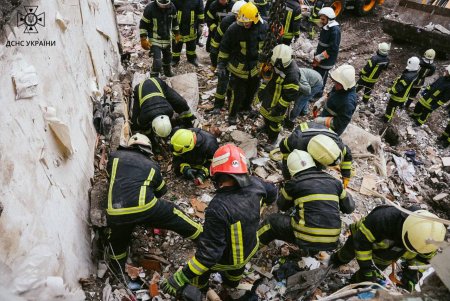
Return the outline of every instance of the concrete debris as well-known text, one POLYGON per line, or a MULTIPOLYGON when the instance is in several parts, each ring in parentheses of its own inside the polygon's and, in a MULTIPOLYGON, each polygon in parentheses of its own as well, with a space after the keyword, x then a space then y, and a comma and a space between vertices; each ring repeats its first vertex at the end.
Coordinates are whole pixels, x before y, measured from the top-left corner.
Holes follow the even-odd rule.
POLYGON ((406 159, 393 155, 393 158, 395 163, 397 167, 398 175, 403 181, 407 186, 412 186, 414 185, 414 181, 415 173, 414 165, 409 163, 406 159))
POLYGON ((22 99, 31 98, 37 94, 38 76, 35 69, 33 65, 29 65, 25 67, 18 70, 13 70, 12 79, 15 91, 16 96, 16 100, 22 99))
POLYGON ((56 113, 56 109, 52 107, 43 107, 44 113, 44 117, 48 124, 50 128, 56 137, 59 144, 64 155, 68 157, 68 156, 72 155, 74 151, 72 145, 69 127, 67 125, 57 118, 56 113))
POLYGON ((443 166, 446 167, 450 167, 450 157, 443 157, 441 158, 443 166))
POLYGON ((263 179, 266 179, 267 178, 269 174, 268 173, 265 169, 264 167, 258 166, 254 171, 255 174, 259 177, 263 179))
POLYGON ((316 259, 312 257, 303 257, 301 261, 298 262, 300 269, 305 269, 312 270, 316 269, 320 267, 320 262, 316 259))
POLYGON ((257 148, 258 140, 255 138, 251 138, 253 139, 249 139, 243 142, 238 145, 244 152, 247 159, 249 159, 253 158, 257 156, 257 148))
POLYGON ((188 73, 174 76, 165 81, 182 96, 185 98, 192 112, 197 112, 197 108, 199 100, 199 90, 198 85, 199 87, 197 75, 196 73, 188 73))
POLYGON ((372 175, 365 175, 363 178, 361 186, 359 192, 362 194, 370 196, 374 194, 372 192, 377 190, 377 180, 376 176, 372 175))
POLYGON ((137 15, 133 12, 125 12, 125 14, 123 14, 117 15, 117 23, 120 25, 129 25, 134 26, 138 24, 140 20, 140 16, 137 15))
POLYGON ((249 140, 250 139, 254 138, 249 134, 239 130, 235 130, 231 132, 231 136, 234 141, 238 144, 242 143, 249 140))
POLYGON ((447 193, 441 193, 433 197, 433 201, 440 201, 446 198, 449 194, 447 193))
POLYGON ((253 159, 252 158, 251 163, 254 165, 262 167, 262 166, 266 166, 267 162, 271 160, 270 159, 269 157, 260 157, 258 158, 253 159))

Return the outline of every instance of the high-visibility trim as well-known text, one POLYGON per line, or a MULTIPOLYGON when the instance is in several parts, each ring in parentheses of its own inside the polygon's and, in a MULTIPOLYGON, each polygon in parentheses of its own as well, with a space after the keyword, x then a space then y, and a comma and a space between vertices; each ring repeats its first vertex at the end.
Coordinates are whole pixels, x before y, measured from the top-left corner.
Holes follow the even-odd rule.
POLYGON ((160 185, 154 190, 156 191, 160 191, 165 185, 166 184, 164 180, 162 180, 160 185))
POLYGON ((140 35, 141 37, 145 36, 145 38, 148 34, 148 31, 145 29, 140 29, 140 35))
POLYGON ((198 20, 204 20, 205 16, 204 14, 198 14, 197 17, 198 20))
POLYGON ((337 195, 329 194, 313 194, 301 197, 295 199, 295 204, 298 205, 302 203, 313 201, 334 201, 338 202, 339 201, 339 197, 337 195))
POLYGON ((110 182, 108 194, 108 208, 112 208, 112 194, 113 188, 115 181, 116 173, 119 160, 119 158, 115 158, 113 159, 112 168, 110 182))
POLYGON ((340 168, 343 169, 351 169, 352 167, 352 161, 342 161, 340 165, 340 168))
POLYGON ((307 130, 308 128, 309 130, 309 127, 307 123, 306 122, 302 122, 300 125, 300 130, 303 132, 307 130))
POLYGON ((239 269, 245 266, 247 262, 251 261, 250 260, 258 250, 259 248, 259 239, 257 236, 257 242, 254 248, 243 262, 239 264, 227 265, 218 264, 214 265, 211 269, 217 271, 225 271, 230 270, 239 269))
POLYGON ((372 260, 372 250, 364 251, 362 251, 356 250, 355 254, 358 261, 365 261, 372 260))
POLYGON ((115 255, 115 256, 111 254, 110 256, 109 254, 109 258, 113 260, 120 260, 126 257, 127 256, 127 252, 125 250, 125 252, 115 255))
POLYGON ((195 222, 185 215, 183 212, 176 208, 174 208, 173 211, 173 213, 181 218, 192 226, 197 229, 195 233, 188 237, 186 238, 191 239, 196 239, 203 231, 203 227, 199 224, 195 222))
POLYGON ((283 121, 285 116, 284 115, 280 116, 272 116, 262 105, 260 108, 260 112, 263 117, 273 122, 278 123, 283 121))
POLYGON ((143 103, 147 100, 153 97, 165 97, 164 94, 157 92, 153 92, 155 93, 150 93, 148 94, 143 98, 139 100, 139 101, 141 107, 143 103))
POLYGON ((190 11, 190 35, 194 35, 196 31, 196 29, 194 25, 195 23, 195 13, 194 11, 190 11))
POLYGON ((240 41, 242 42, 239 42, 241 49, 240 53, 241 52, 244 56, 245 55, 247 54, 246 43, 245 41, 240 41))
POLYGON ((302 15, 300 14, 294 17, 295 22, 296 21, 301 19, 302 17, 302 15))
POLYGON ((191 271, 195 274, 199 276, 203 274, 209 270, 209 269, 197 260, 194 255, 188 262, 188 266, 191 271))
POLYGON ((232 225, 231 226, 231 240, 232 244, 233 264, 236 265, 242 263, 244 260, 243 256, 244 252, 243 246, 242 229, 241 223, 239 220, 238 222, 232 225))
POLYGON ((139 198, 139 205, 140 207, 145 205, 147 190, 147 188, 150 184, 154 176, 155 172, 156 171, 152 168, 151 167, 148 178, 146 179, 140 189, 139 198))
POLYGON ((373 249, 388 249, 391 245, 388 240, 384 239, 386 240, 384 240, 380 242, 373 243, 373 249))
POLYGON ((359 226, 358 229, 364 234, 368 241, 372 243, 376 240, 374 236, 370 230, 365 226, 363 222, 360 222, 358 226, 359 226))
POLYGON ((217 29, 217 33, 221 36, 225 35, 224 34, 224 31, 223 33, 221 26, 218 26, 217 29))
POLYGON ((290 103, 286 101, 281 97, 279 99, 279 104, 286 108, 290 106, 289 105, 290 103))
POLYGON ((221 100, 225 99, 225 94, 220 94, 216 92, 215 94, 215 98, 217 99, 221 99, 221 100))
POLYGON ((340 196, 339 197, 340 200, 344 199, 347 195, 347 193, 345 189, 344 188, 340 196))
POLYGON ((184 168, 185 169, 191 168, 191 165, 187 163, 181 163, 180 166, 180 172, 182 173, 184 172, 184 168))
POLYGON ((299 89, 299 85, 297 85, 292 83, 290 84, 283 85, 285 86, 282 88, 287 89, 292 89, 296 91, 300 90, 299 89))
POLYGON ((284 186, 280 191, 283 197, 287 200, 293 200, 293 198, 286 192, 284 186))
POLYGON ((226 271, 225 270, 224 275, 228 280, 235 281, 235 282, 239 281, 243 278, 243 274, 241 274, 237 276, 231 275, 226 271))
POLYGON ((281 123, 276 123, 276 127, 275 127, 271 125, 269 127, 271 131, 276 132, 281 132, 282 126, 281 128, 281 123))
POLYGON ((387 266, 391 264, 392 262, 392 260, 383 259, 383 258, 376 256, 376 254, 372 254, 372 259, 374 263, 378 266, 387 266))
POLYGON ((229 54, 225 52, 221 51, 219 51, 218 57, 220 58, 227 59, 229 56, 229 54))
POLYGON ((220 44, 218 42, 217 43, 213 37, 210 41, 212 47, 217 48, 219 48, 220 44))
POLYGON ((269 224, 267 224, 265 225, 259 229, 258 228, 257 235, 259 237, 271 229, 271 225, 269 224))
POLYGON ((285 79, 280 76, 276 79, 275 84, 275 90, 273 94, 272 102, 271 103, 271 107, 277 106, 276 105, 281 97, 282 85, 282 84, 284 80, 285 79))
POLYGON ((155 205, 158 200, 156 197, 152 197, 154 198, 148 203, 143 206, 139 206, 133 207, 116 209, 111 207, 110 206, 107 210, 108 215, 122 215, 138 213, 143 212, 150 209, 155 205))
POLYGON ((150 20, 143 16, 142 15, 141 20, 144 21, 146 23, 150 23, 150 20))
POLYGON ((334 243, 337 241, 338 237, 317 236, 314 236, 305 234, 298 232, 295 231, 294 233, 295 237, 301 240, 317 243, 334 243))
MULTIPOLYGON (((291 151, 288 145, 288 138, 286 138, 283 140, 283 144, 287 151, 290 152, 291 151)), ((301 124, 300 126, 302 126, 301 124)))
POLYGON ((207 177, 209 174, 209 169, 202 165, 192 165, 192 168, 199 169, 197 170, 202 170, 205 174, 207 177))
POLYGON ((294 218, 293 220, 292 218, 291 223, 291 224, 294 229, 303 233, 314 235, 327 236, 332 236, 335 240, 336 241, 341 233, 341 229, 339 228, 331 228, 333 229, 327 228, 318 228, 308 227, 300 223, 295 222, 294 218))
POLYGON ((217 24, 213 23, 214 24, 211 24, 210 28, 210 32, 214 32, 217 27, 217 24))
POLYGON ((211 11, 208 10, 207 12, 207 16, 211 18, 211 19, 215 19, 213 13, 212 15, 211 11))
POLYGON ((186 51, 187 55, 196 55, 196 51, 195 50, 193 51, 186 51))
POLYGON ((287 33, 289 33, 290 25, 292 17, 293 10, 290 8, 286 7, 287 14, 286 15, 286 21, 284 27, 284 36, 287 36, 287 33))

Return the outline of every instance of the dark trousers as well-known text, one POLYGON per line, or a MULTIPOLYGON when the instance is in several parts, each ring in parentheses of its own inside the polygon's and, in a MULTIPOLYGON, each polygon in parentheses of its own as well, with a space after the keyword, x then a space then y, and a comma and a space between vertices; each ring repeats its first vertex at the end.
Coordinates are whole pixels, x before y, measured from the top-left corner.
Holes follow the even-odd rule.
POLYGON ((158 200, 152 208, 148 210, 145 218, 136 223, 126 223, 124 224, 116 223, 108 225, 110 230, 108 240, 111 245, 112 250, 110 255, 110 259, 119 261, 122 268, 126 261, 128 247, 131 241, 133 229, 137 225, 144 225, 149 227, 165 229, 173 231, 185 238, 192 239, 196 239, 202 231, 202 226, 191 219, 172 203, 164 200, 158 200))
MULTIPOLYGON (((245 266, 235 270, 219 271, 219 274, 222 276, 223 284, 224 285, 230 288, 234 288, 238 286, 240 281, 244 275, 245 266)), ((214 271, 210 270, 199 276, 191 280, 191 284, 197 287, 203 291, 207 290, 211 273, 216 272, 214 271)))
POLYGON ((442 138, 449 143, 450 143, 450 118, 447 126, 442 134, 442 138))
POLYGON ((432 112, 432 110, 427 108, 424 106, 419 102, 417 102, 412 115, 417 122, 422 125, 423 124, 424 124, 432 112))
POLYGON ((396 101, 391 98, 390 98, 388 102, 383 120, 386 122, 390 122, 394 115, 398 107, 402 107, 404 104, 404 102, 400 102, 396 101))
MULTIPOLYGON (((177 63, 181 60, 180 59, 182 48, 184 43, 180 41, 181 42, 172 41, 172 58, 173 62, 177 63)), ((196 54, 196 40, 193 40, 185 42, 186 46, 186 53, 187 59, 192 61, 193 60, 197 57, 196 54)))
POLYGON ((218 52, 217 54, 216 50, 214 50, 210 52, 210 56, 211 64, 215 69, 217 67, 218 57, 218 52))
POLYGON ((282 126, 281 122, 275 122, 263 117, 266 132, 268 136, 268 143, 271 144, 275 143, 282 128, 282 126))
POLYGON ((222 108, 224 104, 227 91, 230 77, 229 75, 229 71, 227 70, 226 74, 224 76, 220 76, 218 77, 218 81, 216 89, 215 98, 214 108, 222 108))
POLYGON ((417 95, 421 89, 421 87, 413 87, 410 89, 410 93, 408 99, 405 104, 405 107, 408 108, 410 108, 409 107, 415 99, 417 95))
POLYGON ((319 73, 322 77, 323 81, 323 85, 322 89, 317 95, 317 97, 322 97, 323 93, 323 89, 325 88, 328 77, 329 71, 331 69, 325 69, 321 67, 317 66, 317 67, 312 68, 319 73))
POLYGON ((229 108, 229 116, 234 117, 241 111, 251 110, 252 102, 259 85, 259 76, 251 77, 248 79, 244 79, 237 77, 232 74, 230 83, 231 87, 231 102, 229 108))
POLYGON ((357 83, 356 92, 358 92, 362 89, 364 88, 363 96, 362 101, 367 104, 369 101, 371 93, 375 84, 376 83, 370 83, 366 82, 361 79, 359 79, 357 83))
POLYGON ((161 67, 164 66, 170 66, 171 60, 172 58, 171 47, 169 46, 162 48, 158 46, 154 45, 152 45, 150 50, 152 54, 153 58, 153 62, 151 76, 158 76, 161 71, 161 67))

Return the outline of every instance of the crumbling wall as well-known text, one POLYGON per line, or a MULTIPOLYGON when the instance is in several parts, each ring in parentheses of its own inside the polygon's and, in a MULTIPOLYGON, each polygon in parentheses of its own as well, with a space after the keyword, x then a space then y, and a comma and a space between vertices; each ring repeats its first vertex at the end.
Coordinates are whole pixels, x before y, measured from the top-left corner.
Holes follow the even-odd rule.
POLYGON ((90 234, 88 226, 88 191, 94 170, 93 164, 96 135, 92 122, 92 97, 97 97, 105 85, 120 72, 120 59, 118 48, 119 39, 112 0, 60 0, 56 1, 26 1, 13 12, 10 21, 4 26, 0 36, 0 121, 0 206, 3 210, 0 217, 0 299, 6 290, 32 300, 53 300, 55 295, 71 295, 77 299, 81 296, 76 292, 79 278, 90 273, 90 234), (17 22, 17 17, 26 13, 25 6, 33 6, 33 14, 42 18, 26 32, 26 26, 17 22))

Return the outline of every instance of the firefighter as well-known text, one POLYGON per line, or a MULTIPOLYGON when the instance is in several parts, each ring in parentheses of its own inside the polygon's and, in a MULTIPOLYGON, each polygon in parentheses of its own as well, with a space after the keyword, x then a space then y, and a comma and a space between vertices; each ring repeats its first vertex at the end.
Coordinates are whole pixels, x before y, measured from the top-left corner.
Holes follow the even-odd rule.
POLYGON ((204 15, 203 0, 172 0, 177 10, 177 20, 180 27, 180 33, 181 37, 178 42, 174 40, 172 42, 172 67, 178 64, 180 60, 181 51, 185 42, 186 46, 186 51, 187 61, 197 67, 199 66, 196 51, 196 41, 198 33, 203 31, 204 15))
POLYGON ((270 0, 251 0, 248 2, 252 2, 258 9, 258 11, 261 17, 264 21, 268 22, 270 9, 272 4, 270 0))
POLYGON ((220 24, 223 18, 227 16, 231 12, 234 2, 230 0, 217 0, 212 2, 208 9, 206 13, 206 22, 208 26, 209 30, 208 38, 206 44, 206 51, 210 53, 211 44, 211 40, 214 36, 217 28, 220 24))
POLYGON ((184 267, 162 283, 163 291, 175 296, 180 293, 183 287, 189 283, 206 290, 210 274, 217 271, 221 273, 224 284, 228 287, 236 287, 243 276, 245 266, 257 251, 259 244, 257 233, 260 216, 260 204, 272 204, 276 199, 277 191, 275 185, 263 181, 256 177, 248 176, 248 169, 245 156, 241 149, 231 144, 227 144, 219 148, 215 154, 211 166, 211 174, 215 183, 216 194, 205 211, 205 217, 204 230, 197 244, 197 249, 195 254, 184 267))
POLYGON ((429 49, 425 51, 424 56, 420 60, 420 67, 417 80, 411 89, 407 102, 405 104, 405 108, 408 108, 415 99, 417 95, 424 85, 426 78, 431 76, 435 73, 436 69, 435 65, 433 64, 436 53, 434 49, 429 49))
MULTIPOLYGON (((338 266, 346 264, 356 257, 360 269, 352 277, 351 282, 371 281, 376 282, 379 276, 378 269, 382 271, 401 258, 407 260, 407 266, 415 266, 426 265, 435 254, 439 243, 444 242, 446 228, 442 223, 426 219, 426 217, 438 218, 437 216, 425 210, 409 209, 414 211, 414 215, 408 215, 393 206, 382 205, 375 208, 365 217, 350 226, 351 234, 342 248, 331 256, 330 263, 338 266)), ((407 270, 402 273, 406 279, 402 279, 403 285, 409 288, 414 287, 414 283, 409 283, 419 280, 419 271, 407 270)))
POLYGON ((341 221, 339 211, 349 214, 354 211, 355 205, 351 195, 347 193, 340 181, 316 167, 314 160, 309 153, 297 149, 290 153, 287 159, 287 165, 292 179, 286 182, 278 194, 277 207, 283 212, 295 207, 295 215, 276 213, 268 216, 264 221, 258 231, 259 240, 262 245, 266 245, 273 240, 277 239, 296 244, 305 256, 312 256, 321 251, 327 251, 334 250, 337 246, 341 230, 341 221))
POLYGON ((107 222, 109 229, 108 241, 111 248, 110 258, 116 271, 123 269, 127 258, 127 250, 131 240, 133 228, 139 224, 151 227, 167 229, 176 232, 184 238, 196 239, 202 231, 202 226, 192 220, 186 215, 173 203, 160 199, 166 192, 167 188, 158 164, 148 157, 152 155, 150 142, 148 138, 141 134, 135 134, 130 138, 126 147, 120 147, 110 155, 107 166, 109 178, 109 190, 106 210, 107 222))
POLYGON ((402 107, 407 100, 412 87, 416 81, 418 77, 418 72, 420 68, 420 59, 416 57, 412 57, 408 59, 406 68, 401 75, 395 80, 392 87, 388 90, 389 100, 387 105, 385 114, 383 117, 383 122, 390 122, 394 115, 397 107, 402 107))
POLYGON ((296 100, 293 108, 290 113, 289 118, 285 120, 285 124, 288 129, 293 129, 295 122, 296 118, 300 115, 307 115, 309 111, 308 110, 308 105, 311 100, 319 93, 323 90, 323 84, 321 75, 316 71, 312 69, 308 68, 299 68, 300 79, 299 80, 299 90, 300 94, 296 100))
POLYGON ((178 129, 170 139, 171 149, 173 153, 173 165, 176 175, 183 175, 184 179, 193 180, 195 185, 201 185, 209 175, 209 168, 213 155, 219 146, 217 140, 214 136, 207 132, 197 128, 193 128, 189 129, 178 129))
POLYGON ((323 124, 330 128, 339 135, 343 133, 350 122, 357 105, 357 96, 355 88, 356 83, 355 80, 355 70, 353 66, 349 65, 341 65, 330 73, 330 75, 335 85, 325 101, 325 96, 318 100, 314 105, 313 109, 316 113, 323 105, 323 109, 319 117, 318 117, 313 120, 317 123, 323 124))
POLYGON ((153 57, 153 63, 151 73, 151 77, 158 77, 162 67, 163 67, 164 75, 168 77, 174 76, 171 70, 171 31, 174 35, 174 39, 178 42, 181 38, 179 31, 179 27, 176 16, 177 15, 176 8, 170 0, 157 0, 150 3, 146 6, 142 17, 139 24, 141 45, 143 49, 150 50, 153 57))
MULTIPOLYGON (((238 13, 240 9, 246 2, 241 0, 235 2, 231 10, 232 14, 227 16, 223 18, 219 26, 218 26, 214 36, 211 40, 210 57, 212 65, 212 70, 215 71, 217 67, 217 62, 220 44, 222 40, 224 34, 227 30, 236 20, 238 13)), ((214 109, 210 112, 214 115, 220 114, 220 111, 224 105, 229 82, 229 73, 227 69, 226 72, 220 75, 219 74, 215 95, 214 109)))
POLYGON ((370 58, 367 63, 364 67, 360 72, 359 77, 357 84, 356 92, 358 92, 364 88, 364 93, 362 99, 363 103, 368 104, 370 97, 371 93, 381 74, 389 65, 390 61, 388 57, 390 46, 387 42, 383 42, 378 44, 378 48, 377 53, 370 58))
POLYGON ((267 26, 260 17, 256 6, 252 3, 246 3, 240 9, 237 18, 237 22, 231 25, 225 33, 220 45, 217 73, 219 78, 226 76, 227 70, 231 73, 230 83, 231 93, 231 101, 229 107, 229 114, 228 123, 232 125, 237 123, 237 115, 238 111, 251 111, 251 105, 259 84, 259 72, 258 61, 259 51, 262 46, 266 33, 267 26))
POLYGON ((319 38, 318 44, 313 61, 313 68, 321 74, 323 79, 323 86, 325 89, 329 70, 332 69, 336 62, 340 46, 341 34, 339 23, 335 20, 336 16, 334 10, 330 7, 324 7, 319 12, 320 20, 322 27, 319 38))
POLYGON ((293 132, 292 134, 282 140, 279 145, 280 150, 283 156, 283 176, 289 179, 289 175, 286 161, 289 154, 295 149, 306 151, 312 156, 317 163, 318 167, 333 166, 339 165, 341 174, 343 179, 344 188, 347 188, 352 174, 352 156, 351 151, 348 146, 345 145, 337 134, 323 125, 312 122, 303 122, 293 132))
POLYGON ((290 45, 293 39, 295 40, 299 37, 300 33, 300 25, 302 14, 301 6, 298 0, 286 0, 285 5, 285 12, 283 21, 282 21, 284 33, 282 37, 282 41, 281 42, 287 45, 290 45))
POLYGON ((285 118, 287 109, 291 101, 295 101, 299 92, 299 69, 292 57, 293 52, 291 47, 285 44, 281 44, 274 47, 272 52, 271 61, 273 72, 269 81, 265 82, 261 85, 257 95, 257 101, 261 101, 260 113, 263 117, 266 131, 268 136, 268 143, 272 144, 276 143, 279 133, 282 128, 282 123, 285 118))
POLYGON ((177 123, 185 127, 192 127, 192 121, 196 118, 191 112, 186 100, 173 89, 167 85, 161 78, 152 77, 144 80, 139 84, 135 86, 133 94, 133 109, 131 119, 131 127, 132 131, 139 131, 147 135, 151 139, 154 150, 159 148, 156 142, 154 135, 164 138, 170 135, 172 128, 171 118, 173 117, 174 112, 178 113, 179 120, 177 123))
POLYGON ((440 137, 439 136, 438 140, 444 148, 445 147, 449 147, 450 145, 450 107, 447 107, 448 111, 448 123, 444 131, 440 137))

